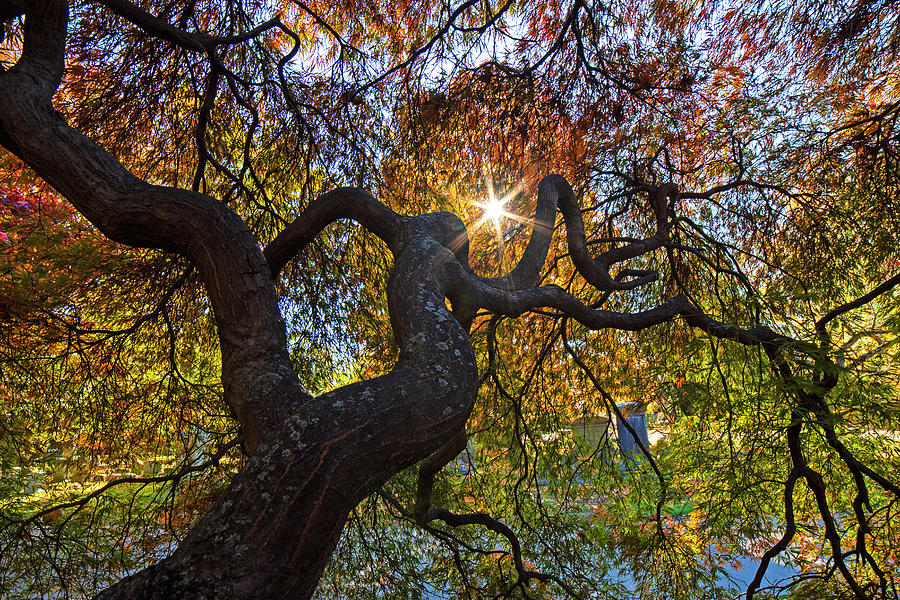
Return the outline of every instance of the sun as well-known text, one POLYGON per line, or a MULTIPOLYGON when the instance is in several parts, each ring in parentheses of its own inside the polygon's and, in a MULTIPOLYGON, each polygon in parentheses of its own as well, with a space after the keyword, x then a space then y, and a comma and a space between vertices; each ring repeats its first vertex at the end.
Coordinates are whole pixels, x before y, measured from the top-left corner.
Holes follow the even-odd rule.
POLYGON ((495 199, 491 202, 481 205, 483 212, 483 219, 492 221, 496 224, 506 215, 504 198, 500 199, 495 199))
POLYGON ((493 224, 493 228, 496 235, 501 236, 501 222, 507 218, 519 221, 524 221, 521 217, 507 211, 506 208, 507 203, 518 195, 522 189, 520 184, 501 197, 497 196, 489 177, 485 176, 488 199, 484 202, 472 201, 472 204, 480 208, 482 211, 481 217, 476 224, 476 230, 489 221, 493 224))
POLYGON ((506 210, 507 203, 517 196, 522 191, 522 185, 520 184, 502 196, 498 197, 494 190, 489 173, 486 169, 485 181, 487 190, 487 199, 483 202, 471 200, 471 204, 481 209, 481 215, 475 226, 476 230, 490 222, 497 245, 497 251, 500 262, 500 268, 503 268, 505 245, 502 223, 503 219, 510 219, 522 223, 527 223, 527 220, 506 210))
POLYGON ((510 194, 500 198, 496 198, 493 194, 489 194, 489 199, 485 202, 480 202, 476 201, 472 203, 481 209, 482 213, 480 218, 476 225, 476 229, 488 222, 492 223, 494 228, 499 230, 501 222, 505 218, 514 218, 514 215, 506 211, 506 204, 510 198, 510 194))

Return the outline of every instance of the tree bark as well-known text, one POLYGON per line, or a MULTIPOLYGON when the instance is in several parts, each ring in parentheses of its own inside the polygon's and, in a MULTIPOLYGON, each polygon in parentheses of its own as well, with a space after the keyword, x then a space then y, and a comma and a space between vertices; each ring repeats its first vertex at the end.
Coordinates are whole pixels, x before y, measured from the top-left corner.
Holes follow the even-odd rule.
POLYGON ((173 556, 160 565, 125 580, 101 594, 98 598, 305 598, 311 596, 338 539, 348 513, 396 472, 429 456, 463 427, 473 406, 477 382, 477 368, 467 334, 444 306, 445 286, 440 275, 446 262, 454 259, 451 253, 428 236, 414 218, 403 224, 410 242, 399 251, 389 286, 389 303, 401 344, 401 358, 391 372, 379 378, 346 386, 300 405, 278 430, 264 439, 256 453, 210 512, 197 524, 173 556))
MULTIPOLYGON (((263 251, 249 229, 233 210, 213 198, 191 191, 152 185, 134 176, 101 147, 69 126, 50 103, 63 74, 67 12, 65 0, 36 0, 27 4, 22 58, 8 71, 0 73, 0 143, 28 164, 107 236, 121 243, 179 253, 192 261, 204 282, 215 315, 221 346, 224 395, 241 426, 249 461, 171 556, 99 593, 100 599, 299 599, 311 597, 351 510, 393 475, 443 449, 448 450, 426 465, 418 513, 426 513, 430 480, 463 431, 474 404, 479 374, 466 326, 479 308, 516 317, 527 310, 550 307, 590 327, 638 330, 679 317, 714 336, 767 347, 801 346, 763 326, 746 330, 712 320, 680 295, 655 308, 632 314, 592 309, 556 286, 534 288, 548 253, 557 209, 562 213, 574 266, 590 285, 605 291, 633 289, 657 279, 656 271, 621 271, 612 278, 609 267, 669 244, 668 200, 678 198, 674 185, 647 190, 656 219, 656 234, 593 257, 589 252, 580 210, 568 182, 556 175, 541 181, 532 237, 520 262, 506 277, 478 278, 468 266, 468 233, 458 217, 445 213, 403 218, 360 189, 338 188, 314 202, 263 251), (354 218, 385 241, 395 258, 387 290, 391 324, 402 353, 390 373, 311 398, 291 368, 273 277, 330 222, 338 218, 354 218), (452 298, 458 319, 446 308, 445 298, 452 298)), ((0 16, 20 9, 19 3, 0 0, 0 16)), ((164 37, 178 42, 180 33, 166 29, 164 37)))
MULTIPOLYGON (((99 598, 305 598, 312 595, 350 510, 396 472, 426 458, 463 427, 474 402, 478 370, 466 333, 445 307, 447 284, 444 266, 457 258, 429 235, 427 219, 403 218, 382 207, 377 213, 384 221, 371 227, 390 240, 396 261, 389 284, 389 306, 402 357, 391 372, 373 380, 353 384, 314 399, 304 390, 288 361, 284 325, 280 315, 270 267, 248 228, 230 208, 200 193, 151 185, 136 178, 99 146, 67 125, 50 103, 62 73, 67 12, 63 0, 41 0, 27 6, 25 44, 21 59, 10 71, 0 74, 0 141, 52 185, 109 238, 129 245, 160 248, 187 256, 197 267, 212 302, 221 342, 225 397, 241 424, 250 459, 212 509, 204 515, 172 556, 100 593, 99 598)), ((316 233, 327 222, 311 214, 305 223, 316 233)), ((330 216, 355 216, 351 211, 338 212, 330 216)))

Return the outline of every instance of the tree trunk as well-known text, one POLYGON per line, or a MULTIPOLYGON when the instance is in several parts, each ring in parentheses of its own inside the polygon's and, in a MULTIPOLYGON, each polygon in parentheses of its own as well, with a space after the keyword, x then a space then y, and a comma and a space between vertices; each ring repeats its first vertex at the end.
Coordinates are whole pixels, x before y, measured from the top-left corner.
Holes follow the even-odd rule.
POLYGON ((411 218, 407 227, 416 241, 399 253, 389 287, 389 300, 403 348, 399 362, 390 373, 375 379, 346 386, 301 405, 274 434, 265 437, 252 458, 209 513, 205 515, 170 559, 119 583, 101 594, 98 598, 308 598, 313 592, 351 509, 394 474, 430 455, 462 428, 472 408, 477 384, 477 367, 467 335, 443 304, 444 292, 438 275, 452 254, 427 236, 411 218))
POLYGON ((225 398, 241 424, 249 460, 211 510, 202 517, 172 556, 100 593, 99 598, 192 598, 266 599, 311 597, 351 510, 395 473, 429 456, 463 427, 474 403, 478 372, 467 334, 446 308, 445 265, 457 259, 429 235, 430 219, 402 218, 384 209, 376 229, 392 239, 395 264, 389 284, 389 308, 402 355, 393 371, 381 377, 347 386, 312 399, 291 370, 271 270, 251 233, 232 210, 212 198, 191 191, 153 186, 133 176, 102 148, 67 125, 52 108, 51 99, 62 76, 67 10, 63 0, 38 0, 27 7, 23 55, 11 70, 0 73, 0 143, 21 158, 110 238, 129 245, 160 248, 188 256, 202 276, 214 310, 221 344, 225 398))

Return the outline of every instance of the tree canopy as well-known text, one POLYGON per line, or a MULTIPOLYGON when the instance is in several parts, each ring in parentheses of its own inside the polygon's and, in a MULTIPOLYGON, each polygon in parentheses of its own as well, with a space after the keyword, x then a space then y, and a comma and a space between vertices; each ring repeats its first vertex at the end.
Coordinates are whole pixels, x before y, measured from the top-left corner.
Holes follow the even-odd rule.
POLYGON ((900 598, 900 185, 900 5, 895 2, 772 2, 418 1, 0 0, 0 584, 0 596, 14 598, 237 598, 900 598), (628 414, 655 415, 657 435, 624 456, 614 438, 639 437, 628 414))

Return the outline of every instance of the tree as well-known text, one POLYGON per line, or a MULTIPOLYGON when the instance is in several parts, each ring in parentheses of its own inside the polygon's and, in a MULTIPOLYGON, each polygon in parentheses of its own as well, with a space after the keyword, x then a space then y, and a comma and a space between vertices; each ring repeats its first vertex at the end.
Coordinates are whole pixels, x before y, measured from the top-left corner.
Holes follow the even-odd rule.
MULTIPOLYGON (((24 574, 41 543, 65 595, 72 576, 58 551, 66 536, 44 537, 47 526, 91 528, 80 516, 92 502, 131 507, 115 538, 125 556, 137 522, 152 523, 160 483, 180 492, 164 514, 186 514, 167 539, 178 546, 162 557, 153 547, 117 567, 123 577, 97 598, 307 598, 314 594, 350 516, 391 513, 388 538, 410 522, 452 552, 452 588, 478 594, 588 597, 602 584, 559 565, 597 562, 596 548, 616 548, 655 588, 675 597, 715 588, 699 565, 711 544, 763 543, 762 563, 746 594, 757 595, 770 560, 798 544, 809 574, 788 584, 799 593, 896 598, 898 466, 896 244, 897 100, 895 7, 809 5, 790 13, 770 4, 705 8, 679 4, 497 3, 156 3, 5 0, 0 5, 6 42, 0 79, 0 136, 7 178, 24 164, 109 240, 141 251, 108 246, 93 232, 79 261, 96 269, 75 276, 74 292, 33 299, 7 323, 11 348, 3 380, 4 413, 4 442, 46 441, 52 417, 40 416, 38 387, 60 362, 82 385, 48 387, 68 414, 97 410, 87 424, 75 424, 71 453, 124 461, 129 452, 180 455, 178 469, 127 475, 43 507, 21 502, 4 511, 5 561, 24 574), (651 395, 677 422, 665 453, 644 452, 648 467, 629 478, 582 460, 583 486, 568 470, 575 451, 546 432, 586 410, 617 413, 617 399, 651 395), (483 503, 453 495, 453 475, 440 473, 466 447, 466 427, 506 465, 481 475, 495 493, 483 503), (479 187, 487 196, 506 194, 470 231, 461 219, 481 212, 464 201, 479 187), (689 497, 698 505, 693 524, 665 516, 673 501, 689 497), (592 498, 592 528, 570 510, 572 499, 592 498), (530 551, 548 526, 558 534, 556 547, 530 551), (51 360, 22 351, 36 347, 49 338, 51 360), (535 194, 533 218, 516 217, 535 194), (145 417, 140 407, 160 407, 160 416, 145 417)), ((38 451, 25 448, 13 460, 25 465, 38 451)), ((118 572, 99 568, 97 588, 118 572)), ((85 227, 76 215, 59 227, 85 227)), ((418 568, 413 556, 394 572, 418 568)))

